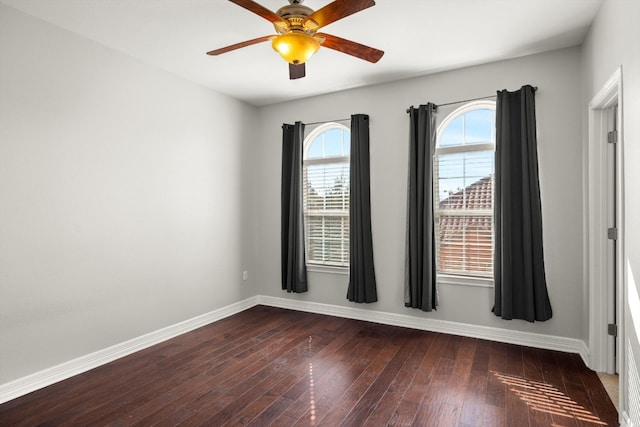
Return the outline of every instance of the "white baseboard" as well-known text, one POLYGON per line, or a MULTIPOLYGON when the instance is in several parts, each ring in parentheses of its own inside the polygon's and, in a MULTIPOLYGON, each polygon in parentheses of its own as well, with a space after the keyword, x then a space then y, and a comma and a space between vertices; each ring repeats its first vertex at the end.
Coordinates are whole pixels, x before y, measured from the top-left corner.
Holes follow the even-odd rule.
POLYGON ((0 404, 87 371, 185 333, 245 310, 258 304, 258 297, 252 297, 247 299, 161 329, 124 342, 69 361, 18 379, 11 382, 0 385, 0 404))
POLYGON ((580 354, 584 360, 588 362, 588 348, 583 341, 575 339, 452 322, 370 310, 266 296, 255 296, 247 299, 107 348, 63 363, 16 380, 0 385, 0 404, 105 364, 216 321, 240 312, 259 304, 276 307, 391 325, 489 340, 553 350, 580 354))
POLYGON ((258 304, 347 318, 416 329, 450 334, 539 348, 579 354, 588 366, 588 348, 583 340, 547 335, 483 326, 423 318, 407 315, 360 309, 361 308, 339 306, 274 297, 264 296, 258 296, 258 304))

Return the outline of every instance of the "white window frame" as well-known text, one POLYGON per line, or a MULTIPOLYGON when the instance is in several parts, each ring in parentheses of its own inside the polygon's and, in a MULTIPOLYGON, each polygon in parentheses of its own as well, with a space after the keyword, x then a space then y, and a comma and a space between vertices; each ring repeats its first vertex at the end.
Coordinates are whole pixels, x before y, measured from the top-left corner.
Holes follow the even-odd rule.
MULTIPOLYGON (((466 103, 453 111, 443 120, 437 128, 436 137, 436 146, 434 156, 434 166, 436 165, 438 156, 444 154, 465 153, 491 150, 495 151, 495 127, 493 131, 492 143, 477 144, 463 145, 465 146, 440 147, 440 138, 444 131, 454 120, 468 112, 483 109, 488 109, 496 111, 496 102, 493 100, 479 100, 466 103)), ((494 287, 494 282, 493 278, 436 272, 438 284, 443 284, 482 287, 494 287)), ((433 187, 434 196, 438 197, 439 191, 438 184, 437 167, 434 167, 433 187)), ((474 214, 491 214, 495 220, 495 192, 492 195, 492 205, 494 209, 483 211, 474 211, 474 214)), ((438 209, 439 201, 434 201, 435 205, 435 225, 436 236, 439 236, 438 217, 441 211, 438 209)), ((439 245, 436 243, 437 259, 439 264, 439 245)), ((492 249, 495 248, 494 236, 492 234, 492 249)), ((464 215, 464 212, 454 211, 455 215, 464 215)))
MULTIPOLYGON (((341 163, 350 163, 350 154, 348 153, 341 157, 323 158, 307 159, 308 152, 316 138, 323 133, 333 129, 338 129, 349 132, 351 131, 349 127, 340 123, 334 122, 327 122, 316 127, 305 137, 303 147, 303 169, 311 165, 315 165, 341 163)), ((308 238, 305 233, 305 250, 307 254, 306 265, 308 271, 349 275, 349 268, 348 259, 346 265, 337 265, 309 260, 308 255, 309 253, 308 238)), ((306 200, 303 200, 303 217, 305 221, 308 214, 306 207, 306 200)), ((345 211, 340 211, 342 215, 349 219, 349 208, 345 211)), ((349 244, 348 239, 346 244, 349 244)))

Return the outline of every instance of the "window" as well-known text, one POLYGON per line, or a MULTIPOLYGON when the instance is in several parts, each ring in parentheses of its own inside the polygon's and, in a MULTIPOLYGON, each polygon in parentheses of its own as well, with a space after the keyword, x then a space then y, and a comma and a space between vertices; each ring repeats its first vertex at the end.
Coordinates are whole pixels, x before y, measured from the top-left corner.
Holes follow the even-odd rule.
POLYGON ((350 129, 338 123, 328 123, 314 129, 305 140, 303 163, 303 209, 304 213, 307 265, 314 266, 347 267, 349 263, 349 199, 350 129))
POLYGON ((437 269, 439 277, 448 276, 464 276, 474 278, 493 278, 493 235, 494 214, 493 205, 495 134, 495 101, 481 101, 467 104, 451 113, 439 127, 434 162, 434 191, 438 196, 435 213, 437 240, 437 269))

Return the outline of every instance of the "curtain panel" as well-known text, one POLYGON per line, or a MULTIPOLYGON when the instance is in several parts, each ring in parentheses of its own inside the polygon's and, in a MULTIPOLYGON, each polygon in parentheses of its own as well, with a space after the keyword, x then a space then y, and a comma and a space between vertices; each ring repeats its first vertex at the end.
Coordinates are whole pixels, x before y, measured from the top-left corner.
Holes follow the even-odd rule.
POLYGON ((535 90, 532 86, 526 85, 516 92, 498 91, 496 110, 495 195, 495 241, 494 260, 495 302, 493 313, 505 319, 523 319, 531 322, 549 320, 552 316, 552 310, 547 290, 543 255, 542 222, 538 167, 535 102, 535 90))
POLYGON ((432 103, 409 109, 410 119, 409 165, 407 207, 404 294, 405 306, 420 309, 424 311, 431 311, 437 308, 435 228, 434 210, 436 201, 433 192, 433 160, 435 151, 436 135, 436 118, 437 106, 432 103))
POLYGON ((300 293, 308 291, 305 252, 302 185, 302 167, 304 132, 305 124, 295 121, 295 125, 283 124, 282 157, 281 202, 281 271, 282 289, 288 292, 300 293))
POLYGON ((350 181, 349 217, 350 223, 350 275, 347 296, 349 301, 361 303, 369 303, 377 301, 377 295, 373 253, 371 218, 371 204, 370 195, 369 116, 363 114, 351 115, 350 181))

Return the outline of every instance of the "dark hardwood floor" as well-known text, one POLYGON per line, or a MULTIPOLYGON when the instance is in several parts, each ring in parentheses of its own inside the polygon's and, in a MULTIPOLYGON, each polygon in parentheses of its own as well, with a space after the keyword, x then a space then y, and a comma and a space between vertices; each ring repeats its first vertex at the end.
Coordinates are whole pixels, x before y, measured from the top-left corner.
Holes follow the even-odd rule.
POLYGON ((261 306, 248 310, 30 394, 0 405, 0 426, 64 425, 68 426, 191 425, 310 426, 375 426, 398 425, 436 426, 617 426, 618 414, 596 374, 586 368, 578 355, 551 351, 261 306))

